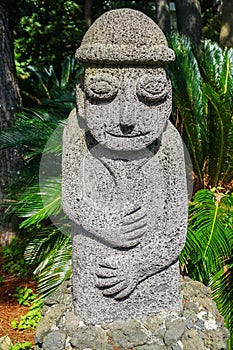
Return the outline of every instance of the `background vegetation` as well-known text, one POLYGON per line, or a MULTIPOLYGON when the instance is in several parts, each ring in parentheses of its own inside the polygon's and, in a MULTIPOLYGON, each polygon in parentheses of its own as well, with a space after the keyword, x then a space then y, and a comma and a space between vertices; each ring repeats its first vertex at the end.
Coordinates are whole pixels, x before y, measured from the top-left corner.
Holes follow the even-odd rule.
MULTIPOLYGON (((71 250, 70 227, 61 209, 61 178, 60 169, 62 128, 69 113, 75 105, 75 83, 84 69, 75 63, 73 55, 86 29, 97 16, 110 9, 125 6, 139 9, 160 23, 167 34, 169 44, 176 52, 176 61, 168 67, 173 86, 173 96, 174 104, 171 119, 180 132, 192 158, 193 167, 194 191, 189 206, 189 225, 186 245, 180 258, 180 264, 182 273, 209 285, 219 309, 225 318, 226 325, 232 332, 232 247, 233 201, 232 189, 233 167, 233 123, 232 119, 233 101, 233 48, 225 48, 220 38, 224 9, 230 3, 225 1, 220 5, 213 1, 194 1, 202 18, 202 26, 198 21, 198 15, 194 13, 197 35, 190 39, 182 24, 182 14, 180 1, 176 1, 177 15, 174 21, 174 13, 167 10, 168 1, 122 1, 26 0, 10 0, 8 4, 11 33, 14 39, 15 52, 14 61, 16 65, 22 103, 20 112, 12 114, 11 123, 1 124, 0 149, 5 152, 12 151, 20 161, 12 169, 14 180, 4 181, 2 205, 4 212, 5 223, 12 222, 12 218, 17 218, 16 230, 27 240, 19 254, 20 258, 13 256, 8 262, 13 269, 26 261, 39 279, 38 290, 45 298, 64 280, 71 276, 71 250), (39 178, 41 159, 45 165, 50 160, 56 165, 54 173, 45 167, 42 172, 43 176, 39 178), (159 12, 161 3, 164 3, 165 12, 159 12), (198 36, 202 31, 202 39, 198 36), (176 32, 177 25, 180 33, 176 32)), ((15 241, 6 248, 14 250, 15 241)), ((230 33, 228 40, 225 44, 231 47, 230 33)), ((0 120, 4 120, 5 115, 0 113, 0 120)), ((232 335, 229 344, 229 350, 233 342, 232 335)), ((191 5, 188 0, 182 4, 191 5)), ((0 71, 7 68, 0 66, 0 71)))

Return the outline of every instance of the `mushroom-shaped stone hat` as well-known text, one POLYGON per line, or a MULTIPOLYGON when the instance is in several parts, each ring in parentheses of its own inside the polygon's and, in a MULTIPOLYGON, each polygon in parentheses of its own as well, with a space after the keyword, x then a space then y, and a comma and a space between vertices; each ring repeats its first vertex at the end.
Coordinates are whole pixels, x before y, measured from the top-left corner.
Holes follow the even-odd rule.
POLYGON ((84 36, 81 45, 76 52, 76 57, 78 61, 84 63, 85 65, 92 64, 129 64, 156 65, 174 61, 175 57, 174 51, 168 47, 166 38, 159 26, 151 19, 140 11, 125 8, 110 11, 105 13, 96 20, 88 30, 84 36))

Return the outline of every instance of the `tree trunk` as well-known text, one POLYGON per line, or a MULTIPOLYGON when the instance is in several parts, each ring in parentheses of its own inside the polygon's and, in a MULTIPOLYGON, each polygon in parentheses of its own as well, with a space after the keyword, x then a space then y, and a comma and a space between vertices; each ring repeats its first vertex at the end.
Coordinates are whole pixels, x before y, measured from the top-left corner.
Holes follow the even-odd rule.
MULTIPOLYGON (((7 6, 7 0, 0 0, 0 38, 1 48, 0 71, 0 132, 5 128, 11 125, 13 121, 14 115, 19 109, 21 104, 19 89, 17 84, 13 50, 13 46, 9 24, 7 6)), ((11 182, 16 162, 18 159, 18 154, 16 150, 5 150, 0 152, 0 201, 3 200, 5 187, 11 183, 11 182)), ((4 211, 1 205, 0 214, 0 237, 1 243, 7 243, 8 237, 12 232, 10 224, 3 224, 3 213, 4 211)))
POLYGON ((162 29, 164 33, 169 33, 171 29, 170 13, 169 6, 169 1, 167 0, 156 0, 156 21, 160 28, 162 29))
POLYGON ((91 26, 92 22, 92 10, 93 0, 85 0, 85 5, 84 12, 85 22, 88 29, 91 26))
POLYGON ((220 45, 223 47, 233 47, 233 1, 231 0, 223 0, 222 17, 221 23, 220 38, 220 45))
POLYGON ((179 32, 191 38, 191 39, 195 44, 199 45, 201 40, 202 32, 201 13, 201 9, 200 4, 198 0, 175 0, 177 16, 177 21, 179 32))

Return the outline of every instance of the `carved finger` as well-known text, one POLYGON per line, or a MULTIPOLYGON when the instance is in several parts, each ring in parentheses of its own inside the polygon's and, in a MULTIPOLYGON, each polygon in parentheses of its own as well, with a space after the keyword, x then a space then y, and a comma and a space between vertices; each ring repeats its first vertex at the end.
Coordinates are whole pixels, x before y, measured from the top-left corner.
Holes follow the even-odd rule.
POLYGON ((133 290, 134 290, 136 286, 134 287, 131 285, 129 285, 129 286, 121 291, 115 296, 114 297, 115 300, 119 300, 124 298, 131 294, 133 290))
POLYGON ((97 276, 101 278, 106 278, 117 277, 117 270, 115 270, 107 268, 101 267, 103 268, 98 268, 95 273, 96 273, 97 276))
POLYGON ((112 257, 111 256, 107 258, 99 264, 99 266, 110 269, 114 269, 113 270, 118 268, 118 261, 112 257))
POLYGON ((121 248, 128 249, 134 247, 140 243, 141 242, 137 239, 128 240, 128 242, 126 237, 125 237, 124 236, 124 241, 122 242, 120 242, 114 246, 117 248, 121 248))
POLYGON ((139 230, 144 227, 147 226, 147 220, 145 219, 143 219, 139 221, 123 227, 124 231, 124 233, 128 233, 133 232, 137 230, 139 230))
POLYGON ((126 242, 130 242, 134 243, 136 242, 140 242, 140 238, 145 234, 146 230, 146 225, 145 225, 141 227, 131 232, 132 231, 125 233, 125 237, 124 238, 126 242))
POLYGON ((103 291, 103 295, 108 296, 109 296, 122 291, 123 290, 127 288, 127 286, 126 281, 123 281, 103 291))
POLYGON ((139 206, 139 208, 132 212, 126 215, 125 216, 123 219, 123 225, 130 225, 144 219, 146 216, 146 212, 145 214, 139 206))
POLYGON ((116 284, 121 282, 123 281, 118 279, 120 278, 116 278, 112 277, 114 278, 104 278, 98 279, 96 283, 96 287, 100 288, 109 287, 116 285, 116 284))

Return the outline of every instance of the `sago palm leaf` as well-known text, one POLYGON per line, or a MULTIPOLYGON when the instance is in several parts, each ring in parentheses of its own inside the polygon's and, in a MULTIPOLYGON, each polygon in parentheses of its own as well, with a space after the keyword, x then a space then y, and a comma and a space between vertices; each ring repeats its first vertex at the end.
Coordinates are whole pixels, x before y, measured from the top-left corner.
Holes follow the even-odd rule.
MULTIPOLYGON (((39 222, 42 218, 46 216, 46 212, 41 205, 38 183, 39 164, 41 160, 41 156, 44 152, 44 148, 51 135, 54 140, 54 130, 60 130, 59 125, 64 126, 64 121, 75 104, 75 98, 74 83, 71 84, 70 78, 74 76, 73 65, 71 61, 66 61, 62 73, 61 83, 55 79, 55 74, 53 70, 47 71, 43 74, 37 71, 38 80, 43 80, 47 89, 52 88, 49 90, 51 99, 45 98, 47 96, 43 91, 39 94, 37 107, 31 108, 24 108, 24 111, 20 113, 16 116, 15 123, 12 127, 2 132, 0 136, 0 149, 18 147, 25 163, 24 168, 20 170, 20 174, 17 178, 15 183, 8 189, 10 193, 4 204, 8 206, 7 214, 18 212, 20 205, 22 205, 21 212, 34 214, 40 210, 40 219, 38 214, 32 218, 31 223, 35 220, 39 222), (24 189, 28 186, 30 187, 29 192, 24 189), (26 196, 24 201, 22 192, 26 196), (54 82, 50 83, 51 78, 54 82)), ((56 139, 56 152, 61 153, 61 145, 60 137, 59 142, 56 139)), ((47 152, 55 152, 55 142, 52 146, 50 141, 50 150, 47 152)), ((46 209, 53 210, 53 204, 52 207, 46 209)), ((49 174, 50 178, 54 174, 49 174)))
POLYGON ((187 235, 187 241, 180 257, 181 268, 182 274, 187 274, 192 278, 200 281, 207 285, 212 289, 214 300, 216 301, 219 311, 221 311, 226 321, 226 325, 232 332, 232 315, 231 311, 232 299, 232 267, 233 219, 233 194, 223 193, 213 189, 212 191, 206 190, 201 190, 196 193, 189 207, 189 223, 187 235))
POLYGON ((205 158, 204 146, 206 143, 206 121, 203 117, 205 104, 205 97, 202 92, 202 79, 196 58, 192 51, 192 47, 189 39, 185 37, 179 37, 177 34, 170 37, 169 42, 176 54, 176 58, 175 62, 169 65, 169 72, 173 85, 173 96, 175 104, 180 114, 188 139, 189 150, 190 150, 195 172, 198 177, 200 183, 203 183, 202 169, 205 158))
POLYGON ((181 262, 189 261, 189 265, 186 267, 188 271, 192 270, 193 276, 196 279, 195 272, 198 268, 203 271, 202 276, 202 282, 209 283, 209 277, 212 272, 218 270, 222 265, 222 259, 230 255, 230 248, 229 244, 232 233, 232 228, 227 224, 232 220, 233 214, 232 208, 233 204, 233 196, 221 194, 217 192, 206 190, 200 190, 195 195, 189 207, 189 224, 187 238, 187 242, 181 256, 181 262))
POLYGON ((64 122, 68 115, 75 105, 75 83, 81 70, 74 69, 74 59, 66 59, 62 69, 60 81, 52 67, 42 72, 31 66, 31 77, 25 81, 21 82, 21 91, 24 98, 24 111, 17 116, 15 125, 0 136, 0 140, 2 149, 20 146, 23 152, 23 157, 26 164, 24 172, 20 177, 28 180, 19 187, 15 186, 6 201, 8 215, 14 214, 25 219, 19 227, 35 232, 40 231, 30 243, 25 252, 26 259, 40 264, 35 272, 39 277, 39 291, 45 295, 53 291, 62 281, 71 275, 71 255, 70 225, 61 209, 61 179, 60 174, 54 161, 58 161, 60 168, 62 145, 61 138, 64 122), (30 166, 34 172, 29 180, 27 171, 30 166), (54 225, 50 224, 52 219, 54 225), (39 164, 40 166, 40 177, 39 174, 39 164))
POLYGON ((49 178, 44 181, 44 183, 39 186, 39 184, 34 185, 27 188, 20 196, 15 198, 16 202, 12 207, 8 209, 8 214, 13 214, 26 219, 20 223, 20 228, 27 228, 33 225, 37 225, 51 216, 57 216, 62 213, 61 196, 61 177, 58 178, 49 178))
POLYGON ((199 52, 195 52, 188 38, 173 35, 170 39, 170 43, 176 54, 176 61, 169 66, 169 70, 173 85, 173 95, 177 113, 176 117, 181 118, 188 141, 188 148, 190 152, 193 163, 194 171, 202 187, 214 187, 226 184, 232 180, 233 176, 233 112, 233 49, 223 50, 215 43, 205 40, 199 52))
POLYGON ((19 113, 16 117, 15 124, 10 128, 4 131, 0 135, 0 149, 11 148, 21 146, 26 150, 34 149, 39 148, 39 151, 36 152, 37 154, 41 152, 47 140, 54 129, 59 125, 60 121, 58 120, 52 120, 50 119, 47 111, 40 110, 40 111, 31 110, 30 113, 25 112, 19 113))
POLYGON ((230 333, 230 337, 228 341, 228 346, 230 350, 233 345, 233 307, 232 309, 233 303, 233 260, 232 255, 228 260, 224 261, 223 267, 217 272, 211 276, 211 281, 212 295, 217 304, 219 311, 224 318, 225 324, 228 329, 229 329, 230 333))
POLYGON ((221 95, 225 95, 232 99, 233 70, 232 66, 233 60, 233 49, 226 50, 228 49, 223 50, 218 44, 209 40, 205 40, 203 43, 203 50, 199 51, 198 55, 198 59, 200 67, 203 77, 204 81, 210 83, 215 90, 221 95))
POLYGON ((203 85, 203 92, 207 99, 207 135, 209 152, 208 157, 207 176, 209 179, 209 183, 212 187, 225 182, 223 181, 230 181, 233 176, 232 170, 233 168, 233 160, 232 156, 233 150, 233 119, 232 121, 233 113, 233 50, 222 50, 217 43, 206 40, 203 44, 203 49, 198 56, 200 67, 205 82, 203 85))
POLYGON ((232 287, 233 283, 233 259, 232 257, 225 261, 224 262, 223 267, 217 272, 211 276, 211 285, 213 292, 212 294, 215 300, 221 300, 221 303, 219 305, 219 311, 220 311, 222 315, 224 315, 226 321, 229 321, 226 317, 231 315, 232 311, 233 293, 232 287))
POLYGON ((48 254, 43 257, 43 261, 39 265, 34 272, 39 278, 38 285, 38 292, 45 298, 53 292, 54 292, 59 285, 64 281, 71 277, 72 270, 71 253, 72 249, 72 245, 71 241, 69 237, 64 236, 60 243, 55 246, 48 254))
MULTIPOLYGON (((26 260, 29 264, 41 263, 48 254, 57 247, 61 245, 64 241, 65 236, 62 232, 52 225, 46 225, 46 227, 40 227, 37 234, 34 237, 28 244, 25 250, 24 255, 24 256, 26 260)), ((71 228, 69 228, 69 232, 71 232, 71 228)), ((65 237, 70 237, 70 234, 65 237)))
POLYGON ((213 187, 215 184, 219 184, 222 177, 227 172, 233 167, 233 157, 226 157, 226 150, 228 155, 232 154, 233 150, 233 146, 231 143, 231 134, 233 125, 232 120, 232 116, 233 116, 231 107, 229 104, 224 102, 224 97, 219 94, 208 84, 203 84, 203 90, 208 100, 208 130, 209 152, 209 160, 207 170, 207 174, 210 180, 209 182, 213 187))

